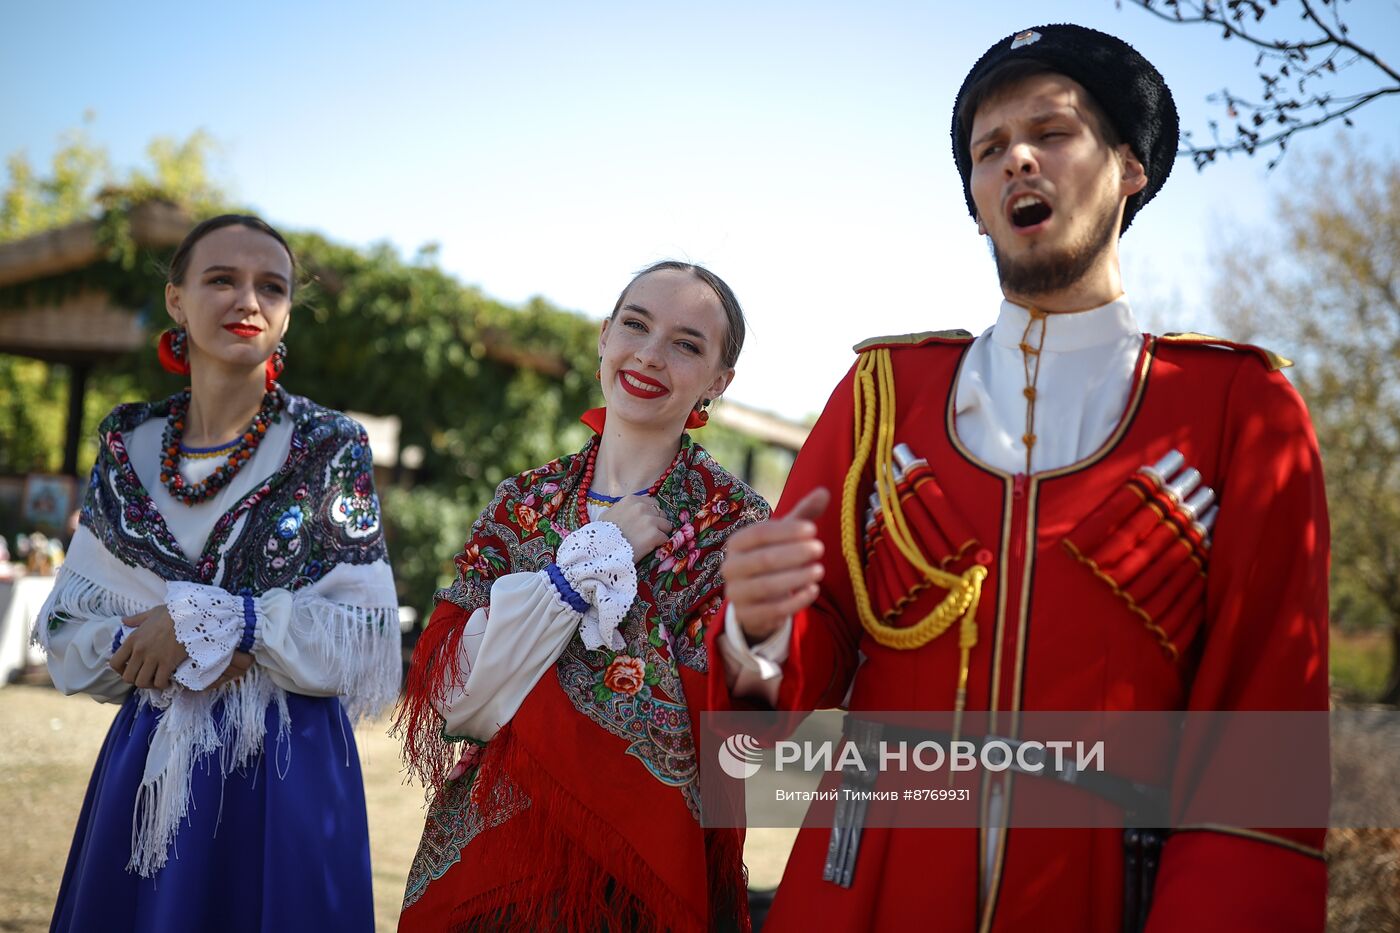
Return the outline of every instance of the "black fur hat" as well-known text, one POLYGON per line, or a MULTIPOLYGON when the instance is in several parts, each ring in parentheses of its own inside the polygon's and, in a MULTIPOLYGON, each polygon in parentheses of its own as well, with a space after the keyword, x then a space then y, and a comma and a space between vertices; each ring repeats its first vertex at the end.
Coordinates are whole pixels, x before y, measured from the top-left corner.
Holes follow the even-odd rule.
POLYGON ((962 177, 965 197, 972 217, 978 216, 970 189, 971 160, 970 147, 971 118, 963 128, 962 109, 969 90, 993 68, 1005 62, 1023 60, 1036 62, 1079 83, 1093 96, 1119 134, 1142 163, 1148 180, 1145 189, 1127 199, 1122 227, 1125 231, 1138 210, 1155 196, 1170 173, 1177 150, 1179 127, 1178 114, 1170 91, 1158 70, 1126 42, 1107 34, 1074 24, 1053 24, 1020 31, 998 42, 977 61, 963 82, 955 102, 951 127, 954 158, 962 177))

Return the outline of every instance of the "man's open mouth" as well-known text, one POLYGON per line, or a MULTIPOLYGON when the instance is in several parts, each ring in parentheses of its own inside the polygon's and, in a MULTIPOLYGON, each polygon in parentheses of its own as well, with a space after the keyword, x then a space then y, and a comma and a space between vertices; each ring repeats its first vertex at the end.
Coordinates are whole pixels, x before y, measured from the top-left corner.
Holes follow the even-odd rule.
POLYGON ((1008 212, 1009 217, 1013 225, 1018 228, 1026 228, 1035 226, 1049 219, 1053 212, 1049 204, 1036 195, 1032 194, 1022 194, 1017 196, 1012 200, 1008 212))

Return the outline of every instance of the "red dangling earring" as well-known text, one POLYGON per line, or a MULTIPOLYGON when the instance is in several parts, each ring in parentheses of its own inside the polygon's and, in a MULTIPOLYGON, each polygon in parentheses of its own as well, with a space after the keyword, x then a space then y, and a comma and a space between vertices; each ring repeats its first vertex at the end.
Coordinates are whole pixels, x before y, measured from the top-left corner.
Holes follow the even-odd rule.
POLYGON ((709 415, 705 409, 711 401, 708 399, 703 399, 698 408, 692 410, 685 423, 685 429, 692 430, 703 427, 708 423, 709 415))
POLYGON ((277 379, 285 369, 287 350, 285 343, 279 342, 273 353, 266 362, 265 369, 265 385, 266 391, 270 392, 274 390, 277 384, 277 379))
POLYGON ((190 372, 187 348, 187 332, 183 326, 166 329, 162 334, 158 344, 158 358, 162 368, 173 374, 187 376, 190 372))

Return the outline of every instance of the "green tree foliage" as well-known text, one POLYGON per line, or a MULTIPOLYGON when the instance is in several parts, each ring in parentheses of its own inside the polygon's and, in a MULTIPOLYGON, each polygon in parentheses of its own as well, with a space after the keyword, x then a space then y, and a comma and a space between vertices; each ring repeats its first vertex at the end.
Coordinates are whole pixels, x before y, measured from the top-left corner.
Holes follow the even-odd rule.
POLYGON ((447 491, 436 485, 421 485, 411 489, 390 485, 379 490, 395 578, 399 585, 402 602, 424 613, 431 613, 433 591, 450 582, 455 571, 451 558, 461 550, 468 529, 488 500, 481 500, 447 491))
MULTIPOLYGON (((199 131, 183 141, 158 137, 147 146, 148 167, 138 167, 119 177, 113 171, 107 151, 93 142, 83 129, 65 134, 46 172, 37 171, 24 153, 13 153, 7 160, 8 179, 0 199, 0 242, 7 242, 80 221, 103 219, 103 234, 112 246, 112 262, 21 288, 0 289, 0 312, 32 301, 57 300, 87 284, 108 290, 116 300, 141 310, 153 323, 162 318, 155 257, 144 257, 146 268, 133 270, 138 258, 121 221, 130 205, 166 192, 197 215, 211 214, 226 197, 209 179, 206 165, 213 148, 211 138, 199 131)), ((65 368, 26 358, 0 355, 0 473, 53 472, 60 470, 67 413, 69 382, 65 368)), ((89 464, 96 456, 96 425, 115 403, 139 396, 143 366, 125 360, 119 365, 102 368, 87 389, 80 460, 89 464)), ((7 525, 0 532, 16 531, 7 525)))
MULTIPOLYGON (((583 410, 600 402, 595 380, 597 324, 536 298, 517 308, 491 299, 437 268, 432 244, 407 261, 388 245, 359 250, 312 233, 284 231, 298 256, 301 278, 288 335, 288 366, 281 380, 289 390, 336 409, 400 418, 400 448, 421 451, 421 462, 409 470, 400 463, 380 486, 390 551, 403 602, 429 611, 433 590, 449 581, 468 528, 501 479, 581 446, 588 432, 576 419, 583 410)), ((38 176, 22 156, 13 157, 0 220, 0 242, 80 220, 98 219, 109 257, 94 266, 24 286, 0 289, 0 310, 40 299, 59 299, 81 288, 102 288, 119 304, 139 311, 153 342, 168 323, 163 304, 163 271, 170 255, 139 250, 129 233, 129 211, 148 199, 172 200, 196 219, 235 208, 210 179, 210 139, 199 133, 182 142, 159 138, 147 148, 147 165, 114 177, 106 152, 76 133, 61 147, 47 176, 38 176)), ((0 472, 56 471, 60 464, 68 384, 60 369, 38 361, 0 355, 0 472)), ((118 401, 164 397, 179 388, 182 381, 158 369, 153 350, 97 368, 90 379, 81 460, 84 468, 96 455, 95 429, 102 416, 118 401)), ((731 468, 741 468, 755 442, 714 426, 706 430, 731 468)), ((753 458, 775 489, 780 485, 788 462, 769 453, 753 458)))
MULTIPOLYGON (((69 378, 64 368, 36 360, 0 354, 0 474, 54 473, 60 470, 68 411, 69 378)), ((141 396, 136 378, 122 368, 113 367, 99 371, 99 377, 89 384, 85 400, 83 418, 84 431, 79 452, 79 461, 88 465, 95 460, 97 450, 96 427, 116 403, 141 396)), ((13 521, 0 526, 0 533, 11 534, 19 530, 15 515, 13 521)))
MULTIPOLYGON (((517 309, 492 300, 431 265, 431 250, 408 263, 387 245, 359 251, 314 234, 287 231, 304 274, 287 340, 290 362, 282 381, 290 390, 332 407, 401 418, 400 446, 422 450, 421 467, 396 471, 383 494, 392 558, 404 601, 427 610, 434 589, 451 578, 451 558, 499 479, 581 445, 586 431, 575 419, 593 400, 596 324, 536 299, 517 309)), ((175 202, 197 218, 233 208, 208 175, 209 139, 199 133, 184 141, 156 140, 147 149, 148 164, 116 178, 105 151, 77 132, 64 140, 48 173, 37 173, 22 154, 9 159, 9 182, 0 201, 0 242, 95 218, 110 252, 105 262, 43 281, 0 290, 0 309, 63 297, 85 287, 103 287, 119 304, 139 310, 153 341, 166 324, 162 271, 170 255, 139 250, 128 234, 129 209, 152 197, 175 202)), ((0 472, 57 471, 67 410, 67 380, 62 369, 36 360, 0 355, 0 472)), ((133 355, 93 371, 84 420, 83 466, 96 457, 95 426, 114 403, 135 398, 160 398, 178 389, 180 380, 159 370, 153 353, 133 355)))
POLYGON ((133 168, 120 177, 113 173, 108 153, 80 129, 67 133, 53 157, 47 174, 39 174, 22 151, 7 158, 8 181, 0 202, 0 242, 6 242, 79 221, 93 219, 100 209, 122 209, 156 196, 182 204, 195 216, 207 216, 228 202, 225 193, 209 178, 208 163, 215 149, 212 137, 200 130, 183 140, 158 136, 145 148, 149 165, 133 168))
POLYGON ((61 372, 38 361, 0 355, 0 436, 5 440, 0 446, 0 473, 50 472, 61 455, 63 441, 62 431, 66 413, 66 380, 61 372))
POLYGON ((9 180, 0 205, 0 243, 91 217, 99 187, 108 179, 110 168, 106 152, 92 143, 81 130, 68 133, 53 157, 49 173, 45 176, 37 173, 23 152, 12 154, 7 161, 9 180))
POLYGON ((1217 312, 1233 332, 1275 348, 1298 361, 1290 376, 1309 405, 1324 461, 1332 529, 1332 622, 1346 630, 1388 628, 1395 651, 1382 701, 1400 704, 1400 673, 1393 660, 1400 657, 1400 163, 1371 159, 1344 145, 1308 166, 1299 166, 1276 206, 1272 229, 1242 234, 1223 251, 1216 293, 1217 312))
POLYGON ((482 505, 506 471, 522 470, 558 454, 560 442, 583 442, 583 427, 572 428, 577 414, 590 403, 596 324, 535 299, 521 308, 505 307, 434 267, 403 262, 388 246, 362 252, 304 233, 291 238, 310 284, 304 289, 287 338, 289 366, 283 381, 289 388, 333 407, 400 417, 400 446, 418 446, 424 453, 419 482, 442 487, 482 505), (534 365, 514 365, 517 357, 534 365))

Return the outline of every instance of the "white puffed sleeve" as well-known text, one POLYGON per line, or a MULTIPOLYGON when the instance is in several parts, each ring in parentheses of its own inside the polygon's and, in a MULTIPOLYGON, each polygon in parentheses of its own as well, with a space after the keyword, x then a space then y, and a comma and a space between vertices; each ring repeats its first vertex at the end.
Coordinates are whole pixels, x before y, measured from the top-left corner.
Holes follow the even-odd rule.
POLYGON ((465 682, 436 706, 448 734, 487 741, 513 716, 531 690, 562 653, 577 625, 578 614, 562 606, 553 584, 543 572, 524 572, 504 575, 492 583, 489 609, 477 609, 469 618, 460 649, 465 659, 461 669, 468 672, 465 682))
POLYGON ((174 673, 174 679, 189 689, 203 689, 219 677, 237 650, 249 652, 280 688, 308 696, 341 696, 352 720, 374 713, 391 703, 397 695, 401 662, 398 614, 392 577, 387 564, 381 561, 366 565, 340 564, 318 582, 301 590, 271 589, 258 596, 236 595, 214 586, 179 582, 169 584, 165 602, 175 624, 176 636, 191 656, 174 673))
POLYGON ((487 741, 515 714, 526 697, 562 653, 576 629, 590 650, 606 645, 616 650, 626 646, 617 629, 636 595, 636 571, 631 547, 613 522, 592 522, 566 536, 557 553, 555 563, 543 571, 506 574, 492 582, 489 607, 476 610, 469 618, 462 640, 463 670, 469 672, 464 683, 435 705, 448 734, 487 741))
POLYGON ((168 584, 166 605, 173 622, 176 639, 186 648, 188 657, 171 676, 173 680, 190 690, 201 690, 213 683, 229 664, 235 649, 250 651, 256 619, 257 597, 240 597, 214 586, 177 581, 168 584))
POLYGON ((132 688, 108 663, 126 636, 136 629, 124 625, 122 616, 104 616, 85 619, 81 625, 65 624, 56 629, 47 646, 50 676, 56 687, 66 695, 85 693, 102 702, 120 702, 132 688))
POLYGON ((85 526, 80 526, 71 544, 67 558, 58 571, 54 587, 34 623, 33 641, 45 648, 50 676, 56 687, 66 695, 85 693, 102 702, 121 702, 132 688, 108 664, 123 640, 136 629, 124 625, 124 620, 161 604, 166 583, 150 571, 128 567, 115 558, 85 526))

